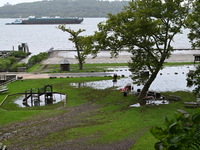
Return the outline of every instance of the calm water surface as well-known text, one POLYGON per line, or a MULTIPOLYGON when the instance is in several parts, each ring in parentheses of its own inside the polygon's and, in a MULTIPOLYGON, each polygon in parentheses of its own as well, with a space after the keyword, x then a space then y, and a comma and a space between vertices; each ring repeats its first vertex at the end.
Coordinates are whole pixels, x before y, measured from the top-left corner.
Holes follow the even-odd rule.
MULTIPOLYGON (((67 39, 71 36, 67 32, 63 32, 59 29, 55 28, 59 25, 5 25, 5 23, 13 22, 16 19, 0 19, 0 34, 1 32, 0 41, 0 50, 12 50, 14 45, 15 50, 21 43, 27 43, 31 52, 34 54, 38 54, 40 52, 45 52, 49 50, 49 49, 53 47, 55 49, 74 49, 74 44, 67 39)), ((67 28, 70 28, 76 31, 79 29, 84 29, 87 30, 81 34, 84 35, 92 35, 98 28, 97 29, 97 24, 101 22, 106 20, 106 18, 84 18, 84 21, 80 24, 76 24, 66 25, 67 28)), ((176 36, 173 45, 176 48, 190 48, 190 45, 188 40, 187 37, 188 30, 184 30, 183 34, 179 35, 176 36)))
MULTIPOLYGON (((74 49, 74 44, 67 40, 70 36, 68 33, 64 32, 57 28, 59 26, 57 25, 5 25, 5 23, 11 22, 15 20, 16 19, 0 19, 0 34, 1 32, 0 41, 0 50, 11 50, 14 45, 15 50, 21 43, 27 43, 31 52, 34 54, 38 54, 40 52, 44 52, 48 50, 53 47, 55 48, 53 49, 74 49)), ((103 21, 107 20, 104 18, 84 18, 84 21, 80 24, 74 24, 66 25, 67 28, 70 28, 76 31, 79 29, 84 29, 87 30, 81 34, 84 35, 92 35, 97 29, 97 24, 102 21, 103 21)))

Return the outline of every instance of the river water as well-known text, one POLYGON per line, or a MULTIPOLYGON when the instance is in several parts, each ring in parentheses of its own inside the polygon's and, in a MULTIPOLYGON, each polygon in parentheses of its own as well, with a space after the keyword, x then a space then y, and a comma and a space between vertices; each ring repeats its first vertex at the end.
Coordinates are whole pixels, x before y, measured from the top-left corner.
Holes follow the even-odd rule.
MULTIPOLYGON (((56 50, 62 50, 75 49, 73 43, 68 40, 70 36, 69 34, 58 29, 58 25, 5 25, 5 23, 9 23, 14 21, 16 19, 0 19, 0 34, 1 32, 0 41, 0 50, 12 50, 14 46, 15 51, 19 45, 22 43, 27 43, 30 51, 33 55, 41 52, 45 52, 52 48, 56 50)), ((193 89, 186 87, 186 75, 189 70, 194 68, 186 67, 170 68, 172 69, 167 69, 162 70, 161 75, 160 73, 151 87, 151 90, 160 91, 168 91, 187 90, 191 91, 193 89)), ((84 29, 87 30, 81 34, 83 35, 90 35, 94 34, 94 31, 97 31, 97 24, 103 21, 106 21, 106 18, 84 18, 84 21, 80 24, 74 24, 66 25, 66 27, 76 31, 79 29, 84 29)), ((175 36, 175 38, 172 44, 177 49, 181 48, 182 49, 186 48, 187 49, 191 47, 188 39, 187 38, 187 34, 189 31, 184 29, 183 34, 175 36)), ((116 86, 122 87, 131 82, 131 78, 127 78, 118 81, 116 86)), ((103 87, 103 85, 107 85, 102 81, 96 84, 91 83, 98 87, 103 87)), ((113 86, 112 79, 108 85, 113 86)), ((123 75, 126 72, 122 71, 123 75)), ((139 88, 138 86, 134 89, 139 88)), ((181 53, 186 52, 182 51, 181 53)), ((120 73, 116 72, 118 74, 120 73)), ((107 83, 109 82, 105 81, 107 83)))
MULTIPOLYGON (((57 50, 61 50, 74 49, 74 44, 67 39, 71 36, 68 33, 64 32, 57 28, 59 26, 57 25, 5 25, 5 23, 9 23, 14 21, 16 19, 0 19, 0 34, 1 32, 0 41, 0 50, 12 50, 13 48, 17 50, 18 46, 22 43, 27 43, 29 47, 30 52, 33 54, 37 54, 41 52, 45 52, 52 48, 52 47, 57 50)), ((87 30, 81 34, 84 35, 90 35, 94 34, 94 31, 97 31, 97 24, 101 22, 106 20, 106 18, 84 18, 84 21, 80 24, 74 24, 66 25, 67 28, 70 28, 76 31, 79 29, 84 29, 87 30)), ((190 48, 190 44, 187 38, 187 36, 188 30, 184 30, 183 34, 179 35, 176 36, 173 45, 176 48, 190 48)))

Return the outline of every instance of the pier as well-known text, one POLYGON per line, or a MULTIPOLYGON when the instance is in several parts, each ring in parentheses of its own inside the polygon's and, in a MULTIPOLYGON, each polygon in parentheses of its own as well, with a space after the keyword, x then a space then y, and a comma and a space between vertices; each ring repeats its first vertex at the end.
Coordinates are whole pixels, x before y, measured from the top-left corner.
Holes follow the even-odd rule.
MULTIPOLYGON (((30 54, 28 45, 26 44, 28 43, 20 43, 22 44, 18 46, 18 51, 22 51, 28 54, 30 54)), ((14 50, 15 52, 14 48, 14 46, 12 50, 0 50, 0 58, 5 58, 9 56, 10 56, 10 55, 14 50)))

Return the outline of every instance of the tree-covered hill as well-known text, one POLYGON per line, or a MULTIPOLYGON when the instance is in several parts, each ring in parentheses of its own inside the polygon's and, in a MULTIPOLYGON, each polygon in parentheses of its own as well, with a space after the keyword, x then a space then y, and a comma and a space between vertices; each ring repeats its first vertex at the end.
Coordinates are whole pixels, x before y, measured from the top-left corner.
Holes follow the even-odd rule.
POLYGON ((15 5, 8 5, 1 7, 0 8, 0 18, 17 18, 19 17, 26 18, 29 16, 35 16, 37 17, 48 16, 75 17, 106 17, 108 13, 116 14, 122 10, 124 6, 128 4, 128 1, 111 1, 91 0, 42 0, 44 1, 40 1, 31 3, 23 3, 15 5))

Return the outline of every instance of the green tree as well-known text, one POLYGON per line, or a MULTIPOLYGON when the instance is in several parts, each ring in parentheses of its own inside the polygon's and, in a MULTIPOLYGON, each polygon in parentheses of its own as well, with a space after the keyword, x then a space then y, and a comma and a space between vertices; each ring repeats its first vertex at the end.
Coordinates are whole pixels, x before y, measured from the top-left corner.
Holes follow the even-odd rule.
POLYGON ((3 18, 9 18, 13 17, 14 18, 18 18, 20 14, 21 18, 26 18, 34 14, 36 17, 49 16, 75 17, 106 17, 106 13, 111 13, 115 14, 121 11, 123 7, 123 6, 127 5, 128 1, 109 1, 89 0, 50 0, 48 1, 41 1, 30 3, 23 3, 15 5, 10 6, 6 6, 0 7, 0 17, 3 18))
POLYGON ((147 70, 150 72, 150 76, 145 81, 143 88, 139 96, 139 100, 140 99, 144 98, 150 86, 155 79, 159 71, 163 68, 163 64, 167 58, 169 58, 173 49, 171 43, 175 35, 181 33, 181 30, 184 25, 184 21, 188 14, 188 5, 187 1, 181 0, 132 0, 129 5, 124 8, 124 10, 116 15, 109 14, 109 17, 107 21, 98 25, 99 31, 95 33, 94 38, 96 41, 94 44, 97 51, 102 50, 111 50, 112 56, 117 56, 122 48, 126 48, 132 55, 132 60, 129 64, 129 66, 134 75, 140 77, 139 80, 135 80, 135 83, 141 83, 141 71, 147 70))
MULTIPOLYGON (((191 5, 192 7, 191 11, 192 10, 190 14, 189 14, 187 19, 186 22, 187 27, 190 29, 190 33, 188 34, 188 38, 189 38, 193 48, 199 48, 200 46, 200 21, 199 17, 200 9, 200 1, 196 0, 198 1, 194 1, 191 5)), ((193 91, 194 94, 199 97, 200 95, 200 65, 198 65, 195 70, 191 70, 187 75, 187 86, 190 87, 195 86, 195 89, 193 91)))
POLYGON ((187 82, 187 86, 190 87, 194 86, 195 88, 193 91, 194 94, 199 97, 200 95, 200 65, 198 65, 195 70, 190 70, 188 74, 187 75, 187 80, 186 78, 187 82))
POLYGON ((24 58, 26 58, 27 55, 28 54, 22 51, 13 51, 11 54, 11 56, 21 59, 24 58))
POLYGON ((199 150, 200 148, 200 139, 199 141, 200 135, 200 113, 199 113, 192 115, 184 115, 181 113, 176 113, 174 119, 169 120, 166 116, 165 119, 164 124, 166 127, 167 128, 156 127, 152 127, 150 131, 151 131, 155 138, 159 140, 159 142, 155 143, 155 149, 158 150, 199 150))
POLYGON ((8 71, 9 71, 9 69, 11 65, 11 61, 8 59, 0 58, 0 70, 1 72, 8 71))
POLYGON ((67 32, 71 35, 70 36, 69 40, 71 41, 75 44, 76 52, 77 52, 77 56, 74 57, 78 60, 79 68, 79 70, 83 70, 83 65, 85 62, 85 60, 88 54, 89 54, 89 50, 87 44, 90 40, 89 41, 90 37, 86 38, 88 37, 80 36, 79 34, 83 32, 84 31, 85 31, 84 29, 80 29, 77 31, 75 31, 71 29, 66 28, 65 25, 59 25, 58 28, 62 30, 63 32, 67 32))
POLYGON ((196 0, 198 1, 195 1, 191 4, 193 4, 192 7, 192 13, 189 14, 187 21, 187 27, 190 28, 190 33, 188 34, 188 38, 189 38, 193 48, 200 47, 200 31, 199 33, 200 25, 200 21, 199 17, 200 9, 200 1, 196 0))

